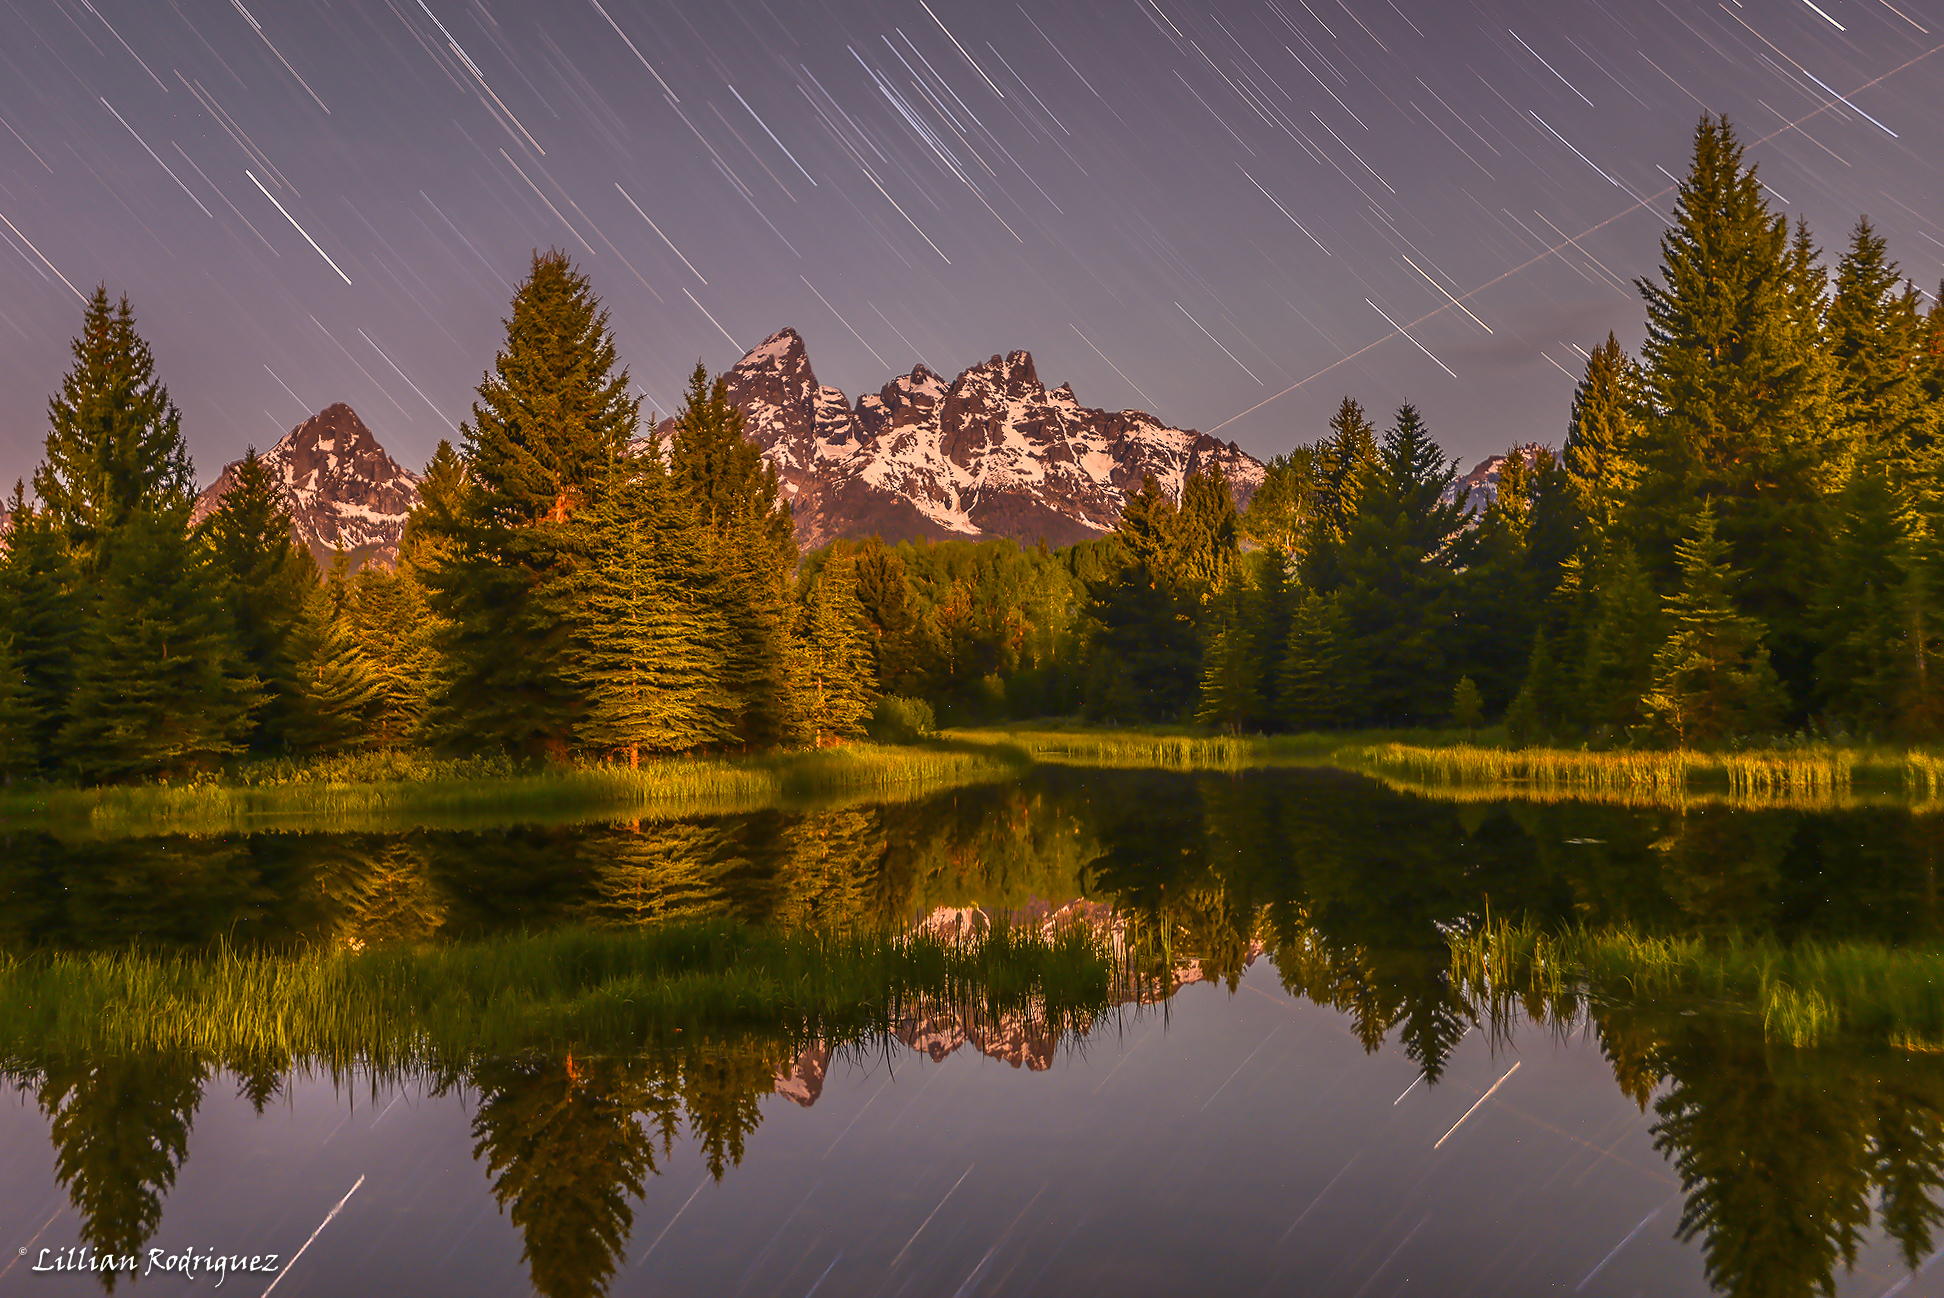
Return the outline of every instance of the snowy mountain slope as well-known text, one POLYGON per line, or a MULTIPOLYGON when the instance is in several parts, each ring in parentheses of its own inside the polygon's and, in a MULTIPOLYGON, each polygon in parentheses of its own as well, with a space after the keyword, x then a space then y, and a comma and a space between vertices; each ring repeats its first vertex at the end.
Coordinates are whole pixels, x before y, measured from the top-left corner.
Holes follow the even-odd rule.
MULTIPOLYGON (((296 535, 327 568, 339 543, 348 553, 354 567, 369 560, 394 565, 407 513, 417 504, 420 477, 394 461, 353 409, 337 402, 299 425, 261 457, 275 481, 280 481, 296 535)), ((241 460, 227 465, 218 479, 201 493, 193 513, 197 521, 211 512, 234 483, 241 460)))
POLYGON ((799 543, 809 549, 836 537, 973 538, 1000 536, 1059 545, 1099 535, 1115 526, 1128 496, 1150 472, 1164 489, 1177 497, 1187 474, 1219 463, 1243 505, 1263 480, 1263 466, 1229 441, 1170 427, 1141 411, 1110 412, 1082 406, 1069 385, 1046 391, 1027 352, 996 356, 948 381, 921 364, 851 404, 840 390, 817 383, 802 337, 787 327, 763 341, 726 374, 730 401, 744 413, 745 432, 774 464, 795 512, 799 543))

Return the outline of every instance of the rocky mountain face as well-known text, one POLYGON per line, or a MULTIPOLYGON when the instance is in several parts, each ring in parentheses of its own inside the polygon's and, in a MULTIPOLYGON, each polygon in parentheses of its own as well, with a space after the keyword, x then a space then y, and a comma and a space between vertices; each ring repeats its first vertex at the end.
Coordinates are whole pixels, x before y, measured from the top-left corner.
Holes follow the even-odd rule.
MULTIPOLYGON (((1501 475, 1509 454, 1493 454, 1482 461, 1469 472, 1457 478, 1443 494, 1442 499, 1446 502, 1458 501, 1480 513, 1497 499, 1501 475)), ((1527 443, 1513 448, 1511 453, 1518 454, 1530 469, 1543 447, 1537 443, 1527 443)))
POLYGON ((744 415, 745 431, 774 465, 795 514, 798 541, 806 550, 840 537, 883 536, 886 540, 1006 537, 1058 546, 1100 535, 1116 526, 1125 502, 1148 473, 1177 498, 1186 475, 1218 463, 1244 506, 1263 480, 1264 466, 1235 445, 1198 432, 1169 427, 1142 411, 1111 412, 1082 406, 1069 385, 1045 390, 1028 352, 996 355, 948 380, 921 364, 852 404, 839 389, 818 384, 801 336, 787 328, 769 337, 727 373, 728 396, 744 415))
MULTIPOLYGON (((261 457, 273 480, 280 483, 296 536, 309 547, 321 566, 327 568, 337 546, 343 545, 354 569, 367 561, 394 565, 407 514, 418 503, 420 477, 393 460, 352 408, 337 402, 299 425, 261 457)), ((215 509, 234 482, 241 461, 230 463, 198 499, 193 516, 199 520, 215 509)))

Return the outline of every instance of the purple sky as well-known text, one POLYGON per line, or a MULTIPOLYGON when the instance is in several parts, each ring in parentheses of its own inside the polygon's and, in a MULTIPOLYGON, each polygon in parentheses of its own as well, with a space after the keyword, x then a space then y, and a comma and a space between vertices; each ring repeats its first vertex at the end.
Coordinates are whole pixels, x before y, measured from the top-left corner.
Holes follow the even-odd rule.
POLYGON ((1030 349, 1048 386, 1070 380, 1086 404, 1145 409, 1268 455, 1313 438, 1345 392, 1380 410, 1415 400, 1448 450, 1469 462, 1518 440, 1559 441, 1581 354, 1612 330, 1637 345, 1643 315, 1630 278, 1653 271, 1660 220, 1703 107, 1735 117, 1779 209, 1805 215, 1832 253, 1866 212, 1924 290, 1944 275, 1944 0, 1572 0, 1484 5, 1416 0, 1229 0, 1038 3, 579 0, 4 0, 0 34, 0 476, 30 472, 86 289, 128 292, 179 405, 202 479, 335 399, 351 402, 395 455, 416 466, 464 416, 531 248, 565 247, 594 279, 649 407, 666 410, 698 356, 716 370, 786 323, 803 332, 820 379, 856 397, 921 359, 949 376, 999 350, 1030 349))

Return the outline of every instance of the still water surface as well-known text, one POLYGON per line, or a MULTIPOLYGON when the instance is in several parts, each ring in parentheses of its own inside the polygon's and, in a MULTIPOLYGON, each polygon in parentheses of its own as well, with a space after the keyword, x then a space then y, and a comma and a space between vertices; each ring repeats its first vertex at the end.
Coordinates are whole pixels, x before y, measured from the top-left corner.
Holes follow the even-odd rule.
MULTIPOLYGON (((1085 1033, 1049 1033, 1029 1019, 930 1013, 844 1050, 753 1032, 618 1051, 589 1043, 376 1071, 19 1043, 0 1063, 0 1293, 99 1293, 101 1277, 46 1270, 74 1247, 280 1255, 276 1293, 817 1294, 1677 1294, 1944 1293, 1944 1271, 1930 1271, 1944 1193, 1944 1062, 1863 1045, 1799 1051, 1771 1044, 1750 1015, 1710 1004, 1607 1004, 1546 1024, 1490 1022, 1452 983, 1447 935, 1492 914, 1668 933, 1936 946, 1938 819, 1893 807, 1827 812, 1432 801, 1338 773, 1275 771, 1209 777, 1057 770, 908 804, 644 823, 351 835, 301 834, 97 840, 18 830, 0 842, 0 936, 14 953, 459 943, 573 925, 646 925, 719 915, 762 926, 905 929, 947 907, 1032 918, 1081 898, 1092 923, 1131 917, 1165 940, 1165 991, 1110 1005, 1085 1033)), ((262 1294, 273 1276, 237 1275, 223 1289, 262 1294)), ((133 1289, 175 1293, 186 1282, 164 1275, 133 1289)))

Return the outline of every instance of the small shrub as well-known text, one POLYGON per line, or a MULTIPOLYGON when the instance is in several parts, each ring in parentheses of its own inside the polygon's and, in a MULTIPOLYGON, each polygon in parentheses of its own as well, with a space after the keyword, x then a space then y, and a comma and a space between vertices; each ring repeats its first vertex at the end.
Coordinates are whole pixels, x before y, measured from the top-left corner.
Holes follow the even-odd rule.
POLYGON ((928 701, 892 695, 880 696, 873 714, 866 726, 867 732, 872 739, 882 743, 913 743, 936 736, 938 727, 933 706, 928 701))

